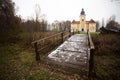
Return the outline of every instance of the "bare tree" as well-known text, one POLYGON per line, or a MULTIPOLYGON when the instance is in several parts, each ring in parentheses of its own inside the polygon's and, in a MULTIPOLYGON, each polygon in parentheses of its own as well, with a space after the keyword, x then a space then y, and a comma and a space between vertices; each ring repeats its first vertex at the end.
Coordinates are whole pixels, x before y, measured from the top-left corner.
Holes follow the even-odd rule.
POLYGON ((71 21, 67 20, 66 23, 66 30, 69 31, 71 30, 71 21))
POLYGON ((102 18, 102 27, 104 27, 104 18, 102 18))
POLYGON ((40 21, 41 10, 39 4, 38 5, 38 0, 34 0, 36 1, 35 8, 35 16, 36 26, 35 26, 37 31, 40 31, 41 29, 41 25, 39 25, 40 21))
POLYGON ((119 25, 118 22, 114 21, 115 20, 111 20, 107 23, 106 28, 113 29, 117 29, 118 25, 119 25))
POLYGON ((99 31, 100 22, 98 21, 96 21, 96 31, 99 31))
POLYGON ((40 20, 41 10, 39 3, 38 5, 38 0, 36 0, 35 9, 35 15, 36 19, 35 17, 36 21, 36 22, 40 20))
POLYGON ((41 10, 38 0, 36 0, 35 10, 35 14, 36 26, 38 31, 44 31, 42 32, 46 31, 47 25, 47 21, 45 19, 46 14, 45 16, 45 14, 41 14, 41 10))

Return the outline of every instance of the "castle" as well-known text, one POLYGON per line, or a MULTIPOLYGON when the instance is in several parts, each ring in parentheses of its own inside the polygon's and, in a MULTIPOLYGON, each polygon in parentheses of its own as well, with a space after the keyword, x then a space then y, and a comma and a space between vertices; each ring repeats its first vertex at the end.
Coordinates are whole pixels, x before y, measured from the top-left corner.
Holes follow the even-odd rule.
POLYGON ((77 21, 73 20, 71 24, 71 29, 72 33, 74 31, 79 31, 88 32, 86 31, 92 32, 96 32, 96 23, 92 18, 90 21, 86 21, 86 17, 84 9, 83 8, 80 14, 80 21, 77 21))

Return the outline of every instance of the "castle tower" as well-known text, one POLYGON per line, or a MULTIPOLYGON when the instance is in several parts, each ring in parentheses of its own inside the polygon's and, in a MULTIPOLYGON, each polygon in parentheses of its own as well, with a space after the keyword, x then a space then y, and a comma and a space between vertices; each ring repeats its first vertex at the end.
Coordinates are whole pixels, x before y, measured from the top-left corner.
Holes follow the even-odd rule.
POLYGON ((86 17, 84 9, 82 7, 82 10, 80 14, 80 31, 85 31, 86 29, 85 30, 86 26, 85 23, 86 25, 86 17))

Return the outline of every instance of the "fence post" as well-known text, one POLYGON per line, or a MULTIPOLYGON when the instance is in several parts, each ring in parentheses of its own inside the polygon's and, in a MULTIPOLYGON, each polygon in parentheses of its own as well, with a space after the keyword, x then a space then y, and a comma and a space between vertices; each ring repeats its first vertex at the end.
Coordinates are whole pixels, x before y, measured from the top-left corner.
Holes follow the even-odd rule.
POLYGON ((78 33, 79 35, 79 31, 78 29, 78 33))
POLYGON ((73 30, 73 36, 74 34, 74 28, 73 30))
POLYGON ((90 78, 93 74, 94 64, 94 49, 90 49, 90 54, 89 67, 89 76, 90 78))
POLYGON ((61 34, 61 42, 62 44, 64 40, 63 39, 63 31, 61 34))
POLYGON ((38 51, 37 42, 34 43, 34 44, 36 56, 36 61, 39 61, 40 60, 40 56, 38 51))
POLYGON ((71 37, 71 30, 69 30, 69 37, 71 37))
POLYGON ((88 35, 88 31, 87 29, 87 33, 88 35))

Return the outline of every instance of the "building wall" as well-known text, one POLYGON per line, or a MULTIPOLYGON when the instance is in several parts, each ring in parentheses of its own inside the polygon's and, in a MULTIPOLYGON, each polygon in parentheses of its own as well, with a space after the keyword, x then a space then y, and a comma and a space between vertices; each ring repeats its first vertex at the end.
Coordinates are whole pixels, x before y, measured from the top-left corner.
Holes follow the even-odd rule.
POLYGON ((90 30, 89 29, 89 23, 86 23, 86 31, 90 30))
POLYGON ((85 31, 86 30, 85 25, 86 27, 86 16, 85 15, 81 15, 80 18, 80 31, 83 31, 81 30, 85 31))
POLYGON ((96 32, 96 24, 94 23, 89 23, 89 31, 92 32, 96 32))
POLYGON ((96 23, 88 23, 90 24, 87 23, 83 25, 85 26, 84 27, 81 27, 81 24, 71 24, 71 29, 72 33, 74 29, 74 31, 82 31, 82 28, 83 28, 86 33, 88 29, 90 32, 96 32, 96 23))
POLYGON ((92 32, 96 32, 96 23, 86 23, 86 15, 81 15, 80 18, 80 24, 76 24, 76 23, 71 24, 71 31, 74 31, 72 30, 77 31, 83 31, 87 32, 88 31, 92 32))
POLYGON ((71 24, 71 29, 72 33, 74 31, 72 30, 77 31, 79 30, 79 24, 71 24))

